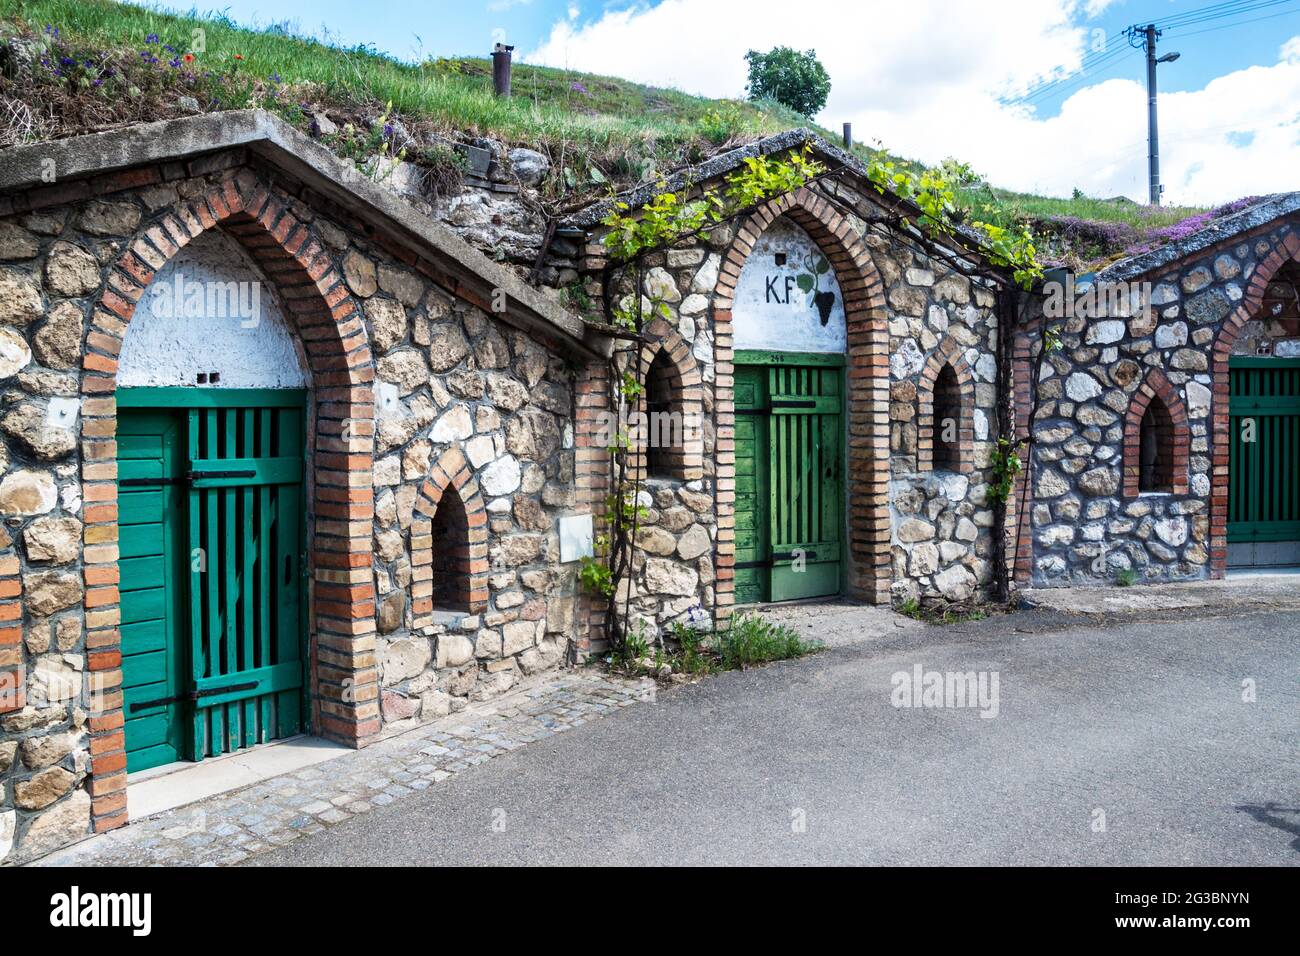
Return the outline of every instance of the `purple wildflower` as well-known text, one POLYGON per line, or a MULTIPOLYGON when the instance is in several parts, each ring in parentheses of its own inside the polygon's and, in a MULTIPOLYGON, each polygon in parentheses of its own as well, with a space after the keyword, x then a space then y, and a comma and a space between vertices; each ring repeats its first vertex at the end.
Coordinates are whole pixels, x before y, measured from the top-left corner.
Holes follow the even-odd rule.
POLYGON ((582 83, 577 81, 573 81, 570 88, 574 92, 584 95, 589 95, 587 88, 582 83))
POLYGON ((145 40, 146 44, 158 44, 160 41, 159 36, 155 33, 151 33, 146 36, 145 40))

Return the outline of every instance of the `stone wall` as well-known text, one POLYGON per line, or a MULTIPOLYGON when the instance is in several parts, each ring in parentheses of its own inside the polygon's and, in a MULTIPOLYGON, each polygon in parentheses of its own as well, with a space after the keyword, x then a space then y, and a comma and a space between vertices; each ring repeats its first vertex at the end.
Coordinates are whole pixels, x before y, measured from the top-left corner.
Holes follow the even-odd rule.
MULTIPOLYGON (((1101 295, 1095 314, 1052 319, 1061 329, 1062 349, 1045 357, 1034 434, 1032 501, 1021 534, 1029 543, 1017 565, 1017 579, 1041 586, 1111 583, 1130 572, 1137 581, 1200 579, 1222 572, 1226 517, 1213 515, 1219 494, 1226 509, 1227 453, 1227 353, 1256 350, 1269 331, 1265 322, 1253 321, 1269 277, 1294 254, 1295 230, 1290 222, 1277 222, 1244 236, 1236 236, 1145 274, 1099 275, 1099 282, 1136 282, 1115 302, 1101 295), (1172 411, 1175 479, 1169 492, 1137 492, 1137 428, 1142 412, 1156 395, 1172 411)), ((1018 343, 1018 381, 1027 381, 1035 357, 1044 301, 1038 303, 1038 314, 1018 343)), ((1028 421, 1029 408, 1022 404, 1020 420, 1028 421)))
MULTIPOLYGON (((964 277, 879 224, 887 215, 869 188, 846 176, 825 182, 835 205, 806 191, 777 200, 750 219, 715 227, 708 235, 644 258, 646 291, 666 304, 672 339, 686 343, 703 385, 705 459, 699 481, 650 483, 643 498, 650 510, 633 593, 635 613, 661 627, 705 612, 720 620, 730 612, 734 531, 734 347, 745 306, 731 298, 750 250, 772 222, 794 223, 813 237, 830 262, 849 311, 849 412, 846 419, 850 481, 845 525, 851 542, 848 593, 879 600, 929 597, 964 601, 979 597, 991 586, 992 512, 986 498, 988 457, 996 434, 995 355, 998 333, 993 291, 964 277), (943 363, 965 374, 960 471, 936 472, 918 454, 929 442, 933 423, 924 419, 926 395, 943 363), (875 433, 876 412, 888 408, 888 428, 875 433)), ((599 229, 594 229, 579 262, 588 297, 599 303, 604 262, 599 229)), ((613 299, 627 303, 631 288, 625 279, 613 299)), ((661 329, 650 334, 652 340, 667 338, 661 329)), ((567 251, 557 268, 571 263, 567 251)))
POLYGON ((559 565, 555 518, 576 510, 572 418, 576 365, 557 341, 511 328, 479 303, 457 297, 453 278, 241 150, 47 187, 0 203, 0 516, 0 861, 17 862, 127 819, 118 615, 114 375, 131 316, 157 270, 194 238, 217 227, 231 233, 270 279, 284 312, 295 322, 313 372, 307 496, 315 581, 312 701, 315 731, 358 741, 502 692, 519 676, 563 663, 576 626, 573 570, 559 565), (429 599, 424 532, 437 510, 430 483, 457 454, 463 499, 482 502, 467 520, 483 530, 483 547, 466 555, 483 586, 470 607, 442 615, 429 599))
POLYGON ((992 292, 934 259, 903 248, 890 249, 886 239, 871 238, 887 286, 890 311, 890 448, 893 593, 898 600, 937 599, 964 602, 987 592, 992 583, 993 511, 987 496, 990 456, 997 436, 996 355, 998 328, 992 292), (958 421, 944 423, 935 412, 934 385, 946 365, 954 371, 961 394, 958 421), (959 467, 936 467, 932 459, 936 436, 946 427, 955 430, 959 467))
MULTIPOLYGON (((661 302, 668 315, 658 315, 646 324, 646 345, 623 351, 617 364, 621 371, 639 363, 643 377, 660 353, 673 371, 674 409, 693 417, 696 433, 682 432, 681 454, 671 475, 653 476, 646 472, 645 447, 633 454, 633 467, 640 470, 641 485, 637 503, 643 510, 636 536, 632 577, 620 582, 616 600, 630 602, 631 617, 649 638, 668 633, 675 623, 709 629, 715 607, 713 551, 717 534, 715 440, 712 387, 715 382, 713 341, 708 319, 708 299, 705 292, 716 279, 719 255, 716 248, 726 237, 717 234, 709 241, 649 254, 644 259, 646 293, 661 302)), ((632 278, 624 275, 616 295, 623 306, 632 304, 632 278)), ((627 414, 647 412, 645 399, 624 409, 627 414)), ((588 278, 588 290, 598 299, 601 292, 598 278, 588 278)))

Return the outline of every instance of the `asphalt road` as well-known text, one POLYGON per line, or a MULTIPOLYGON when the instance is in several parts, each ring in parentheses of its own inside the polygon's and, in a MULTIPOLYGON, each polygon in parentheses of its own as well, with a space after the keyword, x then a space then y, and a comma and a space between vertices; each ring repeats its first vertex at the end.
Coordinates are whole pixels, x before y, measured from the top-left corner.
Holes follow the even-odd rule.
POLYGON ((636 864, 1193 864, 1300 865, 1300 624, 1292 611, 1085 626, 1042 612, 1024 612, 971 624, 925 628, 833 647, 816 656, 662 691, 656 699, 491 761, 419 793, 251 860, 252 865, 636 864), (893 706, 891 676, 922 670, 998 672, 997 717, 980 717, 980 707, 906 708, 893 706), (1254 681, 1256 701, 1243 702, 1243 681, 1254 681))

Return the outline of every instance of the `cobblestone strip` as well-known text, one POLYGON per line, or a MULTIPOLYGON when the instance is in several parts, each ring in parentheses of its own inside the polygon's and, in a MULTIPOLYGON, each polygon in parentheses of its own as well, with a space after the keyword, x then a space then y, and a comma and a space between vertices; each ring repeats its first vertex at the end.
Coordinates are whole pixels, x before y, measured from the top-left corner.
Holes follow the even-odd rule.
POLYGON ((638 701, 654 700, 654 682, 616 679, 597 673, 566 672, 498 699, 325 762, 154 816, 57 852, 31 865, 52 865, 229 865, 402 799, 490 759, 606 715, 638 701))

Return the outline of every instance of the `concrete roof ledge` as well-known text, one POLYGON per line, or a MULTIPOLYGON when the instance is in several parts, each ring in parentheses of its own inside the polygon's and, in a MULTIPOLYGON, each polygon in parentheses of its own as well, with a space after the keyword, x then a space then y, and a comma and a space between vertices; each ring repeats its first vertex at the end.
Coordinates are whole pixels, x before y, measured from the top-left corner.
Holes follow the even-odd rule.
MULTIPOLYGON (((773 134, 715 156, 697 165, 684 167, 662 181, 646 183, 586 207, 562 221, 563 226, 592 231, 621 201, 633 209, 644 205, 664 190, 674 191, 718 178, 740 167, 746 159, 773 154, 807 145, 821 158, 830 161, 837 168, 846 168, 864 182, 868 181, 867 168, 855 155, 835 145, 808 128, 800 127, 773 134)), ((932 239, 939 246, 959 257, 968 258, 973 253, 980 259, 984 258, 981 237, 966 226, 958 224, 951 235, 942 240, 932 239)), ((879 196, 882 204, 901 212, 918 235, 923 234, 915 222, 922 212, 913 203, 889 190, 879 196)), ((1010 270, 989 266, 1009 276, 1010 270)))
POLYGON ((589 328, 583 320, 479 251, 444 224, 424 214, 273 114, 258 109, 197 115, 125 127, 121 129, 0 150, 0 193, 48 185, 43 175, 51 161, 60 181, 245 146, 388 234, 469 278, 467 284, 489 300, 496 289, 504 291, 508 301, 522 305, 525 316, 512 309, 503 317, 527 328, 557 333, 566 343, 584 353, 607 357, 613 341, 589 328))

